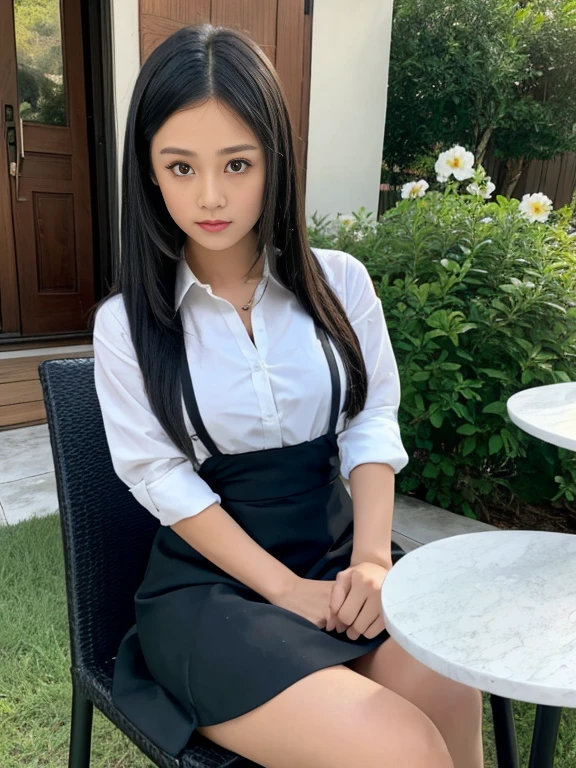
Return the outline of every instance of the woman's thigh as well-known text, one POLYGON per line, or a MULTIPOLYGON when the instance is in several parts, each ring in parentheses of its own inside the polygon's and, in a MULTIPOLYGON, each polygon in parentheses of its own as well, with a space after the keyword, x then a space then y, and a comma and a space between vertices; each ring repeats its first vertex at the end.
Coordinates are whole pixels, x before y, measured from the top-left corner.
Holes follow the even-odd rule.
POLYGON ((217 725, 199 728, 200 733, 216 743, 268 768, 398 768, 453 768, 447 748, 437 728, 427 716, 413 704, 375 682, 340 664, 315 672, 298 681, 261 706, 239 717, 217 725))
POLYGON ((374 650, 359 658, 348 662, 346 666, 406 699, 420 709, 438 725, 440 721, 444 721, 449 713, 460 712, 463 716, 476 708, 480 718, 482 709, 482 697, 479 691, 451 680, 433 671, 408 654, 393 638, 389 638, 374 650))

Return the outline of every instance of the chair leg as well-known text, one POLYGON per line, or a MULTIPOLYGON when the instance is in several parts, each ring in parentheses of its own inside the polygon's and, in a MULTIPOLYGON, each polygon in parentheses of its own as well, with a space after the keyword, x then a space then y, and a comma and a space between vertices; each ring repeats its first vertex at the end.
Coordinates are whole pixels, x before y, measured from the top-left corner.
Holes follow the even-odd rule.
POLYGON ((519 764, 514 719, 511 700, 492 694, 490 698, 492 710, 498 768, 518 768, 519 764))
POLYGON ((80 693, 75 685, 73 691, 71 728, 69 758, 69 768, 89 768, 90 764, 91 740, 93 713, 93 704, 80 693))

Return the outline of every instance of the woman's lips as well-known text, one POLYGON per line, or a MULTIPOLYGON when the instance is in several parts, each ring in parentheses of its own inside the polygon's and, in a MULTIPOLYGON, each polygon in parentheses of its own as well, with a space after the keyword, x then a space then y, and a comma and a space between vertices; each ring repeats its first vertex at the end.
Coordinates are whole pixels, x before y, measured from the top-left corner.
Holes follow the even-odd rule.
POLYGON ((199 223, 199 226, 203 228, 206 232, 218 232, 222 231, 228 227, 232 222, 224 222, 226 223, 213 224, 203 223, 199 223))

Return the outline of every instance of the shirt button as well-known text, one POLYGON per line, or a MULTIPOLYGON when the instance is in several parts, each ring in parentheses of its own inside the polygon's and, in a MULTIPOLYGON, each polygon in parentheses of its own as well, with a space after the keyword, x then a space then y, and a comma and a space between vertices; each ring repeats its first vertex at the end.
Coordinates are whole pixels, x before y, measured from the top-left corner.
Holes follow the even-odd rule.
POLYGON ((261 365, 256 363, 257 364, 254 364, 252 369, 253 369, 254 372, 258 372, 262 370, 262 369, 261 365))

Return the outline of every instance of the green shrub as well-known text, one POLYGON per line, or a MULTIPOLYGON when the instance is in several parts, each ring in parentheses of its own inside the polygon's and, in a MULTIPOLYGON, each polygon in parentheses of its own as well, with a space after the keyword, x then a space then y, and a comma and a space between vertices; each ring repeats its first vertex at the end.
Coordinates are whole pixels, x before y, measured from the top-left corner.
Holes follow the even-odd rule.
POLYGON ((576 498, 576 455, 531 437, 510 422, 505 401, 518 390, 538 385, 576 380, 576 233, 568 231, 571 212, 567 207, 551 214, 545 224, 527 220, 519 210, 520 201, 499 196, 495 202, 486 202, 481 196, 459 193, 458 183, 451 181, 444 192, 433 191, 415 199, 402 200, 376 223, 365 209, 334 222, 314 216, 310 231, 311 245, 348 251, 365 263, 379 291, 399 368, 403 393, 399 415, 403 439, 411 460, 398 478, 398 490, 471 517, 490 517, 486 512, 507 497, 520 511, 526 502, 565 508, 576 498))

